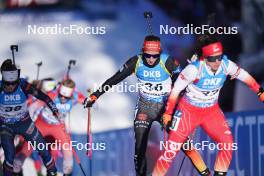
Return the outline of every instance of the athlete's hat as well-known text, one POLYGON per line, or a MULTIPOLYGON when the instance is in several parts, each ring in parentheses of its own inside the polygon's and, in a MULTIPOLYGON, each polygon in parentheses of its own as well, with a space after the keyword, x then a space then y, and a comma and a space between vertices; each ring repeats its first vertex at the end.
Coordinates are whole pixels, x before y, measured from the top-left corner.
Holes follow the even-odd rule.
POLYGON ((16 69, 18 68, 13 64, 11 59, 7 59, 2 63, 1 68, 2 77, 3 81, 8 82, 14 82, 18 80, 20 75, 20 69, 16 69))

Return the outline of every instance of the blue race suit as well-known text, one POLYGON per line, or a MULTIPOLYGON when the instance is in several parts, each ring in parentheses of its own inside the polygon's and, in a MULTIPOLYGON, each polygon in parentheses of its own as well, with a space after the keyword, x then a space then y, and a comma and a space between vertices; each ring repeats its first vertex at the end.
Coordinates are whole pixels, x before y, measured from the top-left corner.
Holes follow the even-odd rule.
MULTIPOLYGON (((4 169, 4 176, 12 176, 13 170, 13 162, 15 154, 14 138, 17 134, 22 136, 28 141, 37 146, 43 145, 46 146, 46 143, 38 129, 35 126, 29 115, 27 107, 27 100, 28 94, 31 94, 37 98, 43 100, 51 109, 55 113, 58 111, 55 105, 49 97, 40 91, 36 89, 24 79, 19 79, 19 84, 14 92, 10 93, 5 93, 3 89, 3 82, 0 81, 0 85, 1 89, 0 94, 0 120, 1 124, 0 128, 1 142, 5 154, 4 169)), ((44 163, 47 168, 48 172, 56 172, 56 167, 54 162, 48 150, 44 146, 44 149, 36 147, 41 156, 44 163)))

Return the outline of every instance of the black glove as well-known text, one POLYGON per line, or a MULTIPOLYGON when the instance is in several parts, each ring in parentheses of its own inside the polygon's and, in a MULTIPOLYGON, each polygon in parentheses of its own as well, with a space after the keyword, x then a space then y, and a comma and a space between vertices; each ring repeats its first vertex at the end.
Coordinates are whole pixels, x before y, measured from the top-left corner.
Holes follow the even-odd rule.
POLYGON ((91 95, 90 97, 85 98, 84 103, 83 101, 84 108, 87 108, 92 107, 92 106, 95 102, 97 98, 95 95, 91 95))
POLYGON ((262 102, 264 103, 264 89, 261 87, 260 86, 258 93, 257 94, 262 102))
POLYGON ((59 112, 60 111, 54 111, 53 114, 56 119, 59 119, 61 115, 59 112))

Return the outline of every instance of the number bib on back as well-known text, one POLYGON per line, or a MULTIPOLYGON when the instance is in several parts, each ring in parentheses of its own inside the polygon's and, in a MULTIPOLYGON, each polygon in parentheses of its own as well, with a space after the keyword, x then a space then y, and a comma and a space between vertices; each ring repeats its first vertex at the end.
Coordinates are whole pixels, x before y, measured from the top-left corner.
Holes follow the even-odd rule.
MULTIPOLYGON (((0 96, 0 118, 5 122, 14 122, 18 121, 26 116, 28 113, 26 99, 27 101, 27 98, 21 87, 21 85, 19 85, 15 92, 11 93, 5 93, 2 89, 0 96)), ((0 86, 2 83, 3 82, 0 82, 0 86)))
POLYGON ((172 82, 170 77, 170 73, 167 70, 165 66, 166 61, 168 57, 169 56, 165 54, 161 54, 160 58, 160 62, 154 67, 150 68, 144 65, 143 62, 142 57, 141 55, 137 56, 139 57, 135 71, 135 73, 138 79, 139 87, 139 96, 147 100, 153 101, 156 102, 163 102, 167 97, 171 90, 171 86, 172 82))

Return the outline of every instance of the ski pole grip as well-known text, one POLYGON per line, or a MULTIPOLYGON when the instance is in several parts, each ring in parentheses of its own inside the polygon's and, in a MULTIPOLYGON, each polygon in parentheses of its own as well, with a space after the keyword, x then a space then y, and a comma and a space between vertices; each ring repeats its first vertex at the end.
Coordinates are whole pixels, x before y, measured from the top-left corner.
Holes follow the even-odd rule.
POLYGON ((39 67, 42 66, 42 61, 35 64, 39 67))
POLYGON ((13 52, 14 49, 17 53, 18 51, 18 45, 11 45, 10 48, 13 52))
POLYGON ((145 11, 144 13, 144 17, 147 18, 152 18, 153 16, 152 17, 152 12, 148 11, 145 11))
POLYGON ((70 66, 71 64, 74 65, 76 64, 76 60, 70 60, 69 63, 70 66))

